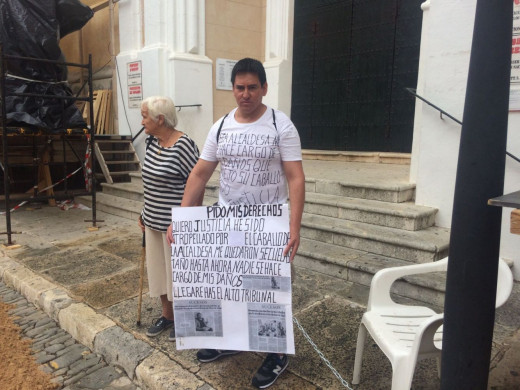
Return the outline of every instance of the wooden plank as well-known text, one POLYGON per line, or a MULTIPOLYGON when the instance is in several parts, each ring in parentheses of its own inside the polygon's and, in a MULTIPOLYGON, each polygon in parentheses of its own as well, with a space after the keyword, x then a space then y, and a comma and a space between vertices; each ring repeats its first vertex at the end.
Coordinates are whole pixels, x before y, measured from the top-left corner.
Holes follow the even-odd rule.
POLYGON ((109 0, 105 0, 96 3, 92 5, 90 5, 90 8, 95 12, 96 12, 105 8, 109 6, 109 0))
POLYGON ((111 175, 107 166, 105 162, 105 160, 99 147, 97 142, 96 142, 94 147, 97 160, 100 166, 104 176, 107 183, 112 184, 113 184, 113 181, 111 175))
MULTIPOLYGON (((38 190, 40 191, 45 188, 53 184, 48 163, 50 160, 50 156, 48 148, 46 148, 42 156, 41 162, 39 168, 39 177, 40 181, 38 184, 38 190)), ((54 196, 54 191, 52 187, 46 190, 46 196, 54 196)), ((48 201, 49 206, 56 206, 56 201, 51 197, 48 201)))
POLYGON ((106 97, 105 90, 100 90, 99 93, 99 98, 98 111, 96 116, 97 118, 96 134, 104 134, 104 126, 105 112, 104 114, 105 108, 105 103, 106 97))
MULTIPOLYGON (((118 133, 115 128, 114 110, 113 105, 113 101, 112 101, 111 106, 109 123, 111 128, 111 134, 116 134, 118 133)), ((112 100, 114 99, 113 94, 112 95, 112 100)))
POLYGON ((16 249, 20 248, 22 246, 19 244, 8 245, 2 244, 2 248, 9 250, 16 249))
POLYGON ((104 127, 105 131, 104 133, 107 134, 113 134, 111 121, 112 103, 112 91, 110 90, 106 90, 106 108, 105 123, 104 127))
POLYGON ((101 135, 102 131, 102 125, 103 127, 102 120, 102 114, 104 95, 104 91, 99 89, 98 94, 98 101, 96 115, 96 133, 101 135))
POLYGON ((511 226, 510 230, 512 234, 519 234, 520 236, 520 209, 516 209, 511 212, 511 226))
POLYGON ((95 91, 94 96, 95 94, 94 101, 93 109, 94 111, 94 117, 93 124, 94 122, 95 133, 98 134, 97 129, 98 121, 98 117, 100 101, 100 95, 99 91, 95 91))
MULTIPOLYGON (((112 112, 112 90, 95 90, 93 93, 93 109, 94 117, 93 122, 95 126, 95 134, 108 134, 113 133, 112 128, 113 113, 112 112)), ((85 121, 88 119, 88 105, 85 105, 82 113, 85 121)))
MULTIPOLYGON (((85 104, 83 110, 83 119, 86 121, 88 121, 89 114, 90 104, 85 104)), ((97 98, 97 91, 93 91, 93 95, 92 95, 94 104, 97 98)), ((92 121, 93 123, 95 122, 93 121, 92 121)), ((95 114, 94 115, 95 117, 95 114)))

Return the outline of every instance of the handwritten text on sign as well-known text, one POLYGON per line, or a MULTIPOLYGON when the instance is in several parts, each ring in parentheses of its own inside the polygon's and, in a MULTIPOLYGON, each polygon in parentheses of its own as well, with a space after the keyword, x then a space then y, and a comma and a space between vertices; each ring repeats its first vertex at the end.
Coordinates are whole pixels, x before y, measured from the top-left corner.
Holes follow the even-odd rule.
POLYGON ((175 243, 172 247, 172 268, 174 305, 178 343, 180 348, 206 347, 293 353, 290 268, 289 257, 282 254, 289 239, 289 214, 287 205, 276 204, 270 205, 244 205, 179 208, 173 209, 173 236, 175 243))

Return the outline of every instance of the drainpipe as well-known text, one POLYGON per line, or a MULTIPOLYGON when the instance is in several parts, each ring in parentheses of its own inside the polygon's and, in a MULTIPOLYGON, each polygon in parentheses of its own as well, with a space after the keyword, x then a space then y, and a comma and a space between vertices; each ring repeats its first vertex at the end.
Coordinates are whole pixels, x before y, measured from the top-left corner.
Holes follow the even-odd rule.
POLYGON ((145 29, 144 4, 144 0, 140 0, 140 10, 141 38, 140 36, 141 40, 141 49, 144 48, 145 44, 145 29))
POLYGON ((488 199, 502 195, 503 191, 507 134, 512 32, 513 1, 502 1, 477 0, 476 12, 461 136, 455 191, 450 243, 450 257, 448 267, 445 304, 445 315, 441 375, 441 390, 464 389, 487 389, 495 314, 495 303, 501 230, 501 208, 487 206, 488 199))
POLYGON ((117 73, 115 57, 115 38, 114 25, 115 27, 114 18, 114 4, 120 1, 118 0, 109 0, 109 17, 110 39, 110 50, 111 60, 112 78, 111 82, 112 90, 112 109, 114 113, 113 117, 112 130, 112 134, 118 134, 118 111, 117 102, 118 104, 117 95, 117 73))

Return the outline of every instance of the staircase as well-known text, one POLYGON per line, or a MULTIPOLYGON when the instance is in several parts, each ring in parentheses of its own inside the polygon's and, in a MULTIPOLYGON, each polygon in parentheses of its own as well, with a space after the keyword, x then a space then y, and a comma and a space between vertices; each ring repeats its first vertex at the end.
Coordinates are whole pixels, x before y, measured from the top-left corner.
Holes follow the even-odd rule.
MULTIPOLYGON (((301 232, 302 241, 297 258, 298 264, 307 268, 364 285, 369 286, 374 273, 383 268, 435 261, 448 255, 450 230, 434 226, 436 209, 418 205, 413 202, 415 186, 410 184, 368 184, 363 186, 346 182, 337 182, 325 179, 314 180, 310 177, 306 182, 306 200, 301 232)), ((402 296, 419 300, 438 306, 443 306, 445 283, 445 274, 410 277, 394 284, 394 292, 402 296)))
MULTIPOLYGON (((142 178, 140 172, 129 172, 128 175, 130 182, 113 183, 101 183, 102 188, 102 192, 96 193, 96 209, 104 212, 125 218, 135 220, 136 222, 142 211, 144 199, 142 178)), ((90 207, 92 206, 92 198, 87 196, 79 196, 75 200, 90 207)))
MULTIPOLYGON (((437 209, 417 205, 413 202, 415 186, 402 180, 394 180, 391 174, 384 172, 388 164, 351 163, 304 161, 304 169, 306 173, 306 199, 301 230, 301 243, 296 260, 299 266, 369 287, 374 272, 386 267, 435 261, 446 256, 449 248, 449 229, 433 226, 437 209), (326 170, 320 164, 326 164, 326 170), (363 171, 369 167, 372 171, 363 171)), ((127 183, 102 183, 103 191, 97 194, 97 209, 106 212, 137 220, 142 208, 142 181, 139 173, 130 173, 131 182, 127 183)), ((402 296, 419 300, 442 307, 444 296, 445 274, 407 277, 394 284, 394 292, 402 296)), ((214 175, 206 187, 204 205, 214 204, 218 197, 218 176, 214 175)), ((90 198, 85 197, 82 202, 86 203, 90 198)))
POLYGON ((100 172, 96 168, 96 177, 99 181, 111 184, 118 182, 130 182, 130 173, 140 172, 140 162, 133 146, 131 136, 103 135, 96 135, 95 152, 98 165, 100 172))

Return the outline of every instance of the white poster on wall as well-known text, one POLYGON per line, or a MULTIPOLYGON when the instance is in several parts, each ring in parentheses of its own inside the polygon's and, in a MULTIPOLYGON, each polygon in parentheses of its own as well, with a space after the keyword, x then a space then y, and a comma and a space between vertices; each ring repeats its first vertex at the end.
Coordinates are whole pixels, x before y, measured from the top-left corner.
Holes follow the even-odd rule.
POLYGON ((216 61, 216 89, 221 90, 232 90, 231 76, 232 70, 234 66, 238 61, 234 60, 225 59, 217 58, 216 61))
POLYGON ((294 354, 294 340, 292 322, 291 266, 288 256, 282 255, 289 238, 289 216, 288 205, 246 205, 174 208, 173 213, 173 235, 175 243, 172 247, 173 290, 176 340, 178 349, 190 349, 205 348, 284 353, 294 354))

